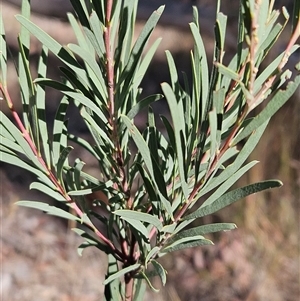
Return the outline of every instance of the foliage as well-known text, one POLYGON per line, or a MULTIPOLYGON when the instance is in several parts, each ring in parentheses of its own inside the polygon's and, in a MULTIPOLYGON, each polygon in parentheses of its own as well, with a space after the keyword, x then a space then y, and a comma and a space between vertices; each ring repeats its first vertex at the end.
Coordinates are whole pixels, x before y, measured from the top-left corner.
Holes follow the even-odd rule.
POLYGON ((108 254, 109 262, 105 282, 105 300, 141 300, 146 283, 154 290, 151 277, 159 276, 164 286, 166 282, 166 272, 158 259, 168 253, 190 247, 214 244, 204 236, 209 233, 234 229, 236 225, 229 223, 205 224, 197 227, 187 228, 193 221, 217 211, 250 194, 283 185, 279 180, 269 180, 229 190, 238 179, 257 163, 246 161, 260 139, 270 119, 296 90, 300 82, 298 71, 291 81, 292 71, 284 69, 289 57, 300 47, 295 44, 300 32, 299 5, 295 4, 292 35, 286 49, 263 70, 261 66, 289 20, 288 12, 283 8, 284 25, 277 22, 281 12, 273 9, 273 2, 267 1, 241 0, 238 29, 237 52, 227 67, 223 63, 227 17, 220 12, 220 3, 216 4, 215 45, 212 70, 209 71, 204 42, 201 37, 197 9, 193 8, 193 21, 189 24, 196 45, 191 53, 192 84, 184 74, 184 86, 180 85, 175 63, 170 52, 166 51, 171 83, 161 83, 162 95, 158 94, 142 97, 141 83, 161 39, 146 48, 147 43, 164 9, 163 5, 150 16, 137 40, 133 41, 138 1, 126 0, 121 1, 71 0, 76 16, 67 14, 79 44, 61 45, 30 21, 30 0, 23 0, 22 14, 15 17, 22 25, 19 40, 18 73, 23 110, 22 119, 16 111, 7 89, 7 50, 3 21, 0 21, 1 41, 0 58, 1 70, 0 89, 12 115, 13 122, 1 110, 1 161, 18 166, 36 175, 37 181, 31 184, 30 189, 36 189, 69 206, 69 211, 37 201, 19 200, 19 205, 35 208, 77 222, 79 226, 74 231, 85 240, 78 248, 80 255, 86 247, 93 246, 108 254), (93 139, 92 143, 69 133, 66 112, 70 103, 75 103, 93 139), (84 172, 84 162, 79 158, 72 162, 70 140, 86 150, 99 162, 99 178, 84 172), (63 96, 57 109, 52 129, 46 118, 46 86, 62 91, 63 96), (31 33, 43 44, 38 67, 38 78, 32 79, 29 60, 31 33), (48 50, 64 64, 60 69, 64 80, 59 82, 46 78, 48 50), (151 104, 164 97, 168 103, 171 120, 166 116, 159 116, 165 128, 158 128, 151 104), (148 108, 148 122, 142 132, 134 125, 134 118, 144 108, 148 108), (86 201, 93 197, 92 206, 86 201), (136 150, 131 147, 133 140, 136 150))

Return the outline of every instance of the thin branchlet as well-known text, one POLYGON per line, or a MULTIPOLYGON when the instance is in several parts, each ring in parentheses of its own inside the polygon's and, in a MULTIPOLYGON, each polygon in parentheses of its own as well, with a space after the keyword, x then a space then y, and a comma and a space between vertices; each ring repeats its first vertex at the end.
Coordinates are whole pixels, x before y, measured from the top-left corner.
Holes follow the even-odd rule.
MULTIPOLYGON (((112 13, 114 2, 114 0, 107 0, 106 5, 106 15, 105 22, 104 39, 106 54, 106 63, 107 85, 108 98, 109 122, 112 130, 111 133, 111 138, 114 145, 113 156, 116 162, 118 163, 116 173, 120 176, 122 191, 125 196, 124 200, 128 209, 132 209, 132 204, 133 204, 128 185, 127 174, 124 165, 124 160, 118 135, 118 111, 115 105, 115 85, 114 62, 114 45, 111 37, 112 21, 112 13)), ((136 260, 134 252, 136 241, 132 232, 132 234, 128 241, 120 235, 120 244, 124 265, 129 262, 132 264, 136 260)), ((134 283, 132 274, 130 273, 125 275, 125 300, 131 301, 133 297, 133 285, 134 283)), ((117 182, 115 187, 117 190, 117 182)))
MULTIPOLYGON (((19 116, 14 107, 13 102, 6 88, 0 82, 0 90, 3 95, 4 99, 5 99, 14 119, 22 135, 28 144, 34 154, 43 168, 43 172, 48 176, 56 188, 57 190, 69 205, 75 212, 79 218, 83 219, 84 213, 79 207, 73 199, 67 193, 57 177, 52 170, 48 168, 46 162, 38 151, 36 147, 34 142, 29 133, 24 126, 22 121, 19 116)), ((122 260, 123 255, 108 238, 104 235, 94 226, 92 222, 85 222, 85 225, 92 229, 97 236, 108 246, 119 260, 122 260)))
MULTIPOLYGON (((231 143, 240 129, 242 124, 249 112, 255 108, 271 87, 278 75, 278 73, 269 77, 254 96, 254 84, 258 70, 255 64, 255 59, 257 54, 258 42, 257 30, 258 30, 257 18, 261 1, 255 1, 255 12, 252 19, 250 43, 248 44, 249 50, 248 60, 246 60, 244 64, 242 64, 238 73, 240 79, 244 76, 245 68, 248 62, 250 65, 250 76, 248 84, 248 91, 250 92, 251 98, 246 100, 246 102, 241 111, 229 135, 218 151, 205 176, 196 183, 187 200, 180 206, 175 214, 173 223, 178 223, 189 208, 191 203, 195 201, 194 199, 206 181, 213 172, 218 162, 227 150, 231 147, 231 143)), ((288 61, 291 49, 296 43, 300 35, 300 19, 295 28, 287 46, 284 52, 284 54, 277 68, 279 74, 280 73, 288 61)), ((224 102, 227 111, 232 107, 237 98, 235 97, 231 98, 232 93, 239 82, 233 81, 230 87, 224 102)), ((163 240, 159 243, 159 247, 163 247, 171 236, 171 234, 166 234, 163 240)), ((156 230, 154 227, 150 233, 151 238, 156 234, 156 230)), ((152 258, 154 258, 159 252, 159 250, 153 254, 152 258)), ((169 185, 169 189, 172 189, 172 185, 169 185)))

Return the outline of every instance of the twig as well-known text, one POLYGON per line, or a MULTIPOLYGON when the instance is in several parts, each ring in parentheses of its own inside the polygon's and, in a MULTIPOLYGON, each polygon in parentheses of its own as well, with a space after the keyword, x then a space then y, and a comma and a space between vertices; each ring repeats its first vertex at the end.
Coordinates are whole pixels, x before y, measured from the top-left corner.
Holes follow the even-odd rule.
MULTIPOLYGON (((35 145, 33 141, 28 132, 24 126, 22 121, 19 116, 14 107, 13 102, 6 88, 0 82, 0 91, 2 92, 4 99, 5 99, 14 119, 22 134, 24 138, 30 147, 33 153, 36 157, 43 168, 43 170, 50 179, 55 186, 59 192, 70 206, 76 213, 79 218, 84 218, 84 213, 73 200, 64 189, 60 182, 58 180, 54 173, 50 170, 42 157, 37 150, 35 145)), ((118 259, 122 259, 123 255, 114 245, 111 241, 107 238, 91 223, 85 222, 86 225, 93 230, 96 235, 115 253, 118 259)))

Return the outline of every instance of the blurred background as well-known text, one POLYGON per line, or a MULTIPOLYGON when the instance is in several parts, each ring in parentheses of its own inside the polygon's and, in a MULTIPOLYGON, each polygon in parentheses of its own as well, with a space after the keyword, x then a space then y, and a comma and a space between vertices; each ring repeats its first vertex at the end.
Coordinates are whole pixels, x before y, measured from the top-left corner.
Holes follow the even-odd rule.
MULTIPOLYGON (((145 300, 206 301, 298 301, 300 296, 299 225, 300 175, 300 97, 299 90, 294 96, 274 117, 251 158, 261 161, 236 185, 242 185, 271 178, 279 178, 285 185, 279 189, 251 196, 208 218, 204 222, 236 222, 238 230, 212 236, 216 246, 196 248, 178 252, 163 258, 163 262, 169 272, 167 284, 158 295, 148 291, 145 300)), ((1 285, 3 301, 47 301, 54 300, 71 301, 79 300, 92 301, 101 300, 103 279, 106 266, 106 258, 96 250, 88 249, 84 252, 82 259, 78 257, 76 250, 81 241, 77 236, 71 235, 65 222, 54 217, 47 216, 41 212, 17 207, 14 203, 20 199, 43 200, 51 201, 44 196, 28 188, 33 178, 30 174, 23 173, 20 169, 0 163, 1 189, 1 285)), ((163 40, 143 84, 144 93, 160 92, 160 82, 169 80, 164 50, 169 49, 174 57, 179 71, 190 72, 189 53, 193 46, 192 36, 189 31, 188 23, 192 20, 192 5, 197 5, 199 9, 201 30, 208 55, 212 58, 213 40, 213 31, 216 1, 202 0, 140 0, 138 31, 152 11, 162 4, 166 4, 166 9, 159 25, 154 33, 153 40, 161 36, 163 40)), ((76 41, 65 16, 67 11, 73 11, 68 0, 31 0, 33 13, 32 20, 62 44, 76 41)), ((7 41, 14 56, 17 52, 17 36, 20 27, 13 16, 19 12, 20 0, 3 0, 0 6, 1 13, 4 19, 7 41)), ((237 28, 238 1, 222 0, 222 10, 228 17, 228 29, 226 40, 226 59, 230 60, 234 53, 237 28)), ((13 62, 9 60, 9 75, 8 84, 13 101, 17 107, 19 103, 18 81, 14 69, 13 62)), ((284 49, 290 34, 289 27, 273 49, 266 63, 284 49)), ((49 117, 55 112, 60 96, 57 92, 49 90, 47 102, 49 117)), ((59 61, 51 55, 49 59, 48 77, 59 79, 58 67, 59 61)), ((73 117, 70 121, 71 130, 85 134, 85 128, 77 121, 76 112, 71 112, 73 117)), ((33 38, 31 55, 33 70, 39 55, 40 44, 33 38)), ((291 13, 294 0, 276 0, 277 7, 285 5, 291 13)), ((166 111, 165 102, 160 102, 155 108, 157 112, 166 111)), ((299 60, 299 51, 289 63, 291 69, 299 60)), ((146 123, 142 115, 137 122, 141 127, 146 123)), ((89 163, 84 154, 76 154, 89 163)), ((7 111, 5 104, 1 103, 1 110, 7 111)), ((91 163, 89 169, 94 169, 91 163)))

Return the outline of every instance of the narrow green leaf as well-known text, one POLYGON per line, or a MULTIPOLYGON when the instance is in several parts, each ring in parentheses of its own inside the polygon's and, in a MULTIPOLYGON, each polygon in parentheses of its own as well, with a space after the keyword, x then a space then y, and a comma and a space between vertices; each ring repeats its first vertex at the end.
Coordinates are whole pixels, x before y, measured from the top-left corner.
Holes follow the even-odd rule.
POLYGON ((149 279, 147 274, 143 272, 141 272, 141 274, 143 278, 147 283, 151 290, 157 293, 159 292, 159 289, 156 289, 152 284, 150 280, 151 279, 149 279))
POLYGON ((143 237, 144 241, 149 242, 149 232, 147 228, 145 227, 143 223, 138 220, 129 218, 127 217, 120 217, 124 220, 129 224, 143 237))
POLYGON ((52 187, 52 188, 44 184, 38 182, 34 182, 30 184, 30 189, 35 189, 40 191, 45 194, 46 194, 52 198, 52 199, 56 199, 57 201, 61 201, 63 202, 67 200, 57 191, 58 190, 52 187))
POLYGON ((94 112, 101 120, 105 125, 107 123, 107 119, 103 112, 101 110, 92 100, 80 93, 76 92, 74 92, 64 91, 63 93, 68 96, 72 98, 85 106, 94 112))
POLYGON ((74 148, 71 146, 66 146, 61 152, 57 162, 57 168, 56 166, 57 175, 57 179, 61 182, 59 183, 63 183, 63 169, 66 161, 70 153, 74 148))
MULTIPOLYGON (((205 112, 207 110, 207 106, 209 87, 209 75, 207 59, 206 53, 204 45, 199 29, 198 24, 194 23, 190 23, 190 28, 194 38, 195 44, 195 61, 194 59, 196 76, 201 78, 197 82, 199 92, 200 92, 199 96, 201 99, 201 106, 202 110, 201 115, 201 120, 205 119, 204 118, 205 112)), ((197 105, 200 101, 200 99, 197 99, 197 105)))
POLYGON ((26 103, 28 102, 30 97, 34 95, 35 91, 32 83, 33 83, 30 70, 29 63, 29 49, 29 45, 25 46, 26 42, 21 40, 22 36, 19 36, 18 41, 20 51, 19 56, 19 76, 20 86, 23 92, 23 98, 25 98, 26 103))
POLYGON ((152 258, 151 263, 152 263, 154 268, 159 276, 162 282, 162 285, 165 286, 166 282, 166 271, 160 263, 153 259, 152 258))
POLYGON ((142 109, 159 100, 163 97, 161 94, 155 94, 147 97, 138 102, 137 104, 133 106, 127 114, 127 116, 129 119, 133 119, 142 109))
POLYGON ((257 37, 258 47, 262 44, 268 34, 268 31, 267 24, 266 20, 268 20, 269 9, 269 5, 270 5, 269 1, 261 1, 259 4, 259 9, 255 11, 252 11, 252 13, 256 13, 257 23, 256 33, 257 37))
POLYGON ((150 48, 145 55, 142 61, 139 65, 133 81, 133 85, 138 88, 145 75, 146 71, 147 71, 149 66, 152 61, 154 55, 162 39, 163 38, 159 38, 152 44, 150 48))
POLYGON ((89 28, 88 13, 87 9, 86 8, 85 3, 79 0, 70 0, 71 3, 79 19, 81 24, 86 27, 89 28))
POLYGON ((240 82, 240 78, 239 74, 235 72, 231 69, 228 67, 227 67, 220 63, 217 62, 215 63, 221 73, 232 80, 238 82, 240 82))
MULTIPOLYGON (((94 96, 92 92, 90 91, 94 89, 92 89, 90 84, 82 79, 78 74, 78 72, 76 72, 70 69, 71 68, 66 68, 62 66, 60 67, 59 68, 62 73, 63 73, 66 78, 77 91, 79 91, 87 97, 92 99, 94 96)), ((63 89, 59 88, 60 91, 69 91, 69 89, 63 89)), ((74 89, 70 90, 74 92, 74 89)))
POLYGON ((118 83, 119 85, 115 88, 119 91, 121 87, 123 89, 118 93, 121 95, 127 95, 131 85, 131 83, 134 78, 134 74, 136 70, 139 61, 142 53, 147 42, 161 15, 164 9, 164 6, 160 6, 155 12, 154 11, 146 23, 134 45, 131 52, 130 56, 126 65, 120 76, 118 83))
POLYGON ((149 178, 143 167, 138 163, 136 163, 137 168, 143 180, 143 190, 145 189, 147 193, 149 196, 149 200, 151 203, 153 207, 153 210, 154 214, 158 214, 159 213, 159 209, 158 209, 160 202, 159 203, 159 198, 156 193, 155 188, 152 182, 149 178))
MULTIPOLYGON (((120 295, 121 295, 120 289, 121 287, 121 282, 119 278, 116 278, 109 283, 105 285, 105 288, 104 293, 106 301, 120 301, 121 299, 120 295)), ((107 274, 105 275, 105 279, 107 279, 111 276, 118 272, 118 263, 116 259, 112 254, 108 254, 108 261, 107 274)))
POLYGON ((44 173, 35 167, 23 161, 16 155, 11 152, 11 153, 5 152, 2 148, 0 153, 1 155, 1 161, 4 162, 14 165, 18 167, 29 171, 34 174, 43 182, 50 187, 54 187, 54 185, 49 178, 49 175, 46 173, 44 173))
POLYGON ((48 48, 55 54, 58 54, 61 49, 61 45, 39 28, 33 23, 26 18, 25 16, 21 15, 16 15, 16 19, 28 30, 38 39, 48 48))
POLYGON ((175 251, 188 248, 199 246, 208 245, 213 245, 213 242, 210 240, 206 239, 202 236, 201 235, 197 235, 193 237, 188 237, 180 239, 172 244, 170 245, 168 245, 161 250, 161 253, 166 253, 175 251))
POLYGON ((206 205, 209 204, 222 195, 235 183, 240 179, 243 174, 244 174, 255 165, 259 162, 257 161, 253 161, 251 162, 250 162, 241 168, 235 173, 231 176, 211 195, 210 195, 202 205, 201 207, 206 205))
MULTIPOLYGON (((67 16, 70 24, 75 34, 77 41, 80 46, 81 47, 90 53, 91 56, 94 56, 94 50, 89 42, 85 37, 85 36, 82 31, 82 27, 78 24, 78 22, 72 13, 67 13, 67 16)), ((84 28, 86 28, 85 26, 84 28)))
POLYGON ((125 125, 129 131, 141 155, 147 168, 150 175, 154 178, 153 175, 153 170, 151 156, 150 151, 146 142, 141 134, 134 124, 127 116, 121 115, 121 118, 125 125))
POLYGON ((172 150, 176 150, 176 146, 175 137, 174 131, 170 123, 166 117, 162 115, 160 115, 160 117, 167 131, 169 142, 171 146, 174 149, 172 150))
POLYGON ((298 75, 293 82, 290 82, 285 90, 279 90, 271 100, 267 104, 263 111, 258 114, 244 129, 233 141, 232 144, 235 145, 250 134, 276 113, 286 102, 293 95, 300 84, 300 75, 298 75))
POLYGON ((120 33, 120 28, 119 24, 121 17, 122 14, 124 13, 123 8, 123 1, 115 1, 117 2, 113 2, 112 11, 112 15, 110 23, 111 29, 111 41, 116 41, 120 33))
POLYGON ((171 234, 175 231, 176 225, 174 222, 173 224, 167 225, 164 226, 161 231, 163 233, 169 233, 171 234))
POLYGON ((202 235, 202 236, 206 234, 211 233, 223 231, 228 231, 237 228, 235 224, 231 223, 216 223, 214 224, 209 224, 203 225, 185 230, 181 231, 168 239, 168 244, 171 244, 180 239, 188 237, 193 237, 198 235, 202 235))
POLYGON ((138 301, 142 300, 145 295, 146 288, 146 284, 144 280, 145 279, 136 279, 135 282, 134 294, 133 301, 138 301))
POLYGON ((178 76, 176 66, 173 58, 170 52, 171 51, 166 50, 165 52, 166 54, 169 70, 170 75, 171 79, 171 85, 174 92, 175 90, 175 89, 178 84, 178 76))
MULTIPOLYGON (((164 6, 160 6, 156 11, 152 13, 152 14, 146 23, 135 44, 133 47, 131 54, 125 69, 127 72, 133 69, 133 67, 136 63, 136 62, 139 57, 138 53, 139 54, 141 54, 147 40, 148 40, 151 33, 155 27, 164 9, 164 6)), ((120 81, 122 81, 122 78, 120 78, 120 81)))
POLYGON ((151 250, 147 255, 145 261, 145 267, 147 270, 148 262, 152 259, 153 255, 156 255, 160 249, 160 247, 156 246, 155 247, 151 249, 151 250))
POLYGON ((93 37, 89 34, 86 32, 88 32, 86 27, 84 27, 84 31, 87 36, 88 37, 96 52, 100 59, 104 56, 105 52, 105 46, 104 42, 103 37, 104 26, 99 19, 95 11, 92 11, 91 15, 89 20, 92 31, 93 37))
MULTIPOLYGON (((97 136, 100 136, 104 144, 112 148, 114 147, 113 143, 109 137, 109 134, 107 129, 103 130, 96 121, 94 117, 89 114, 85 108, 81 109, 81 115, 86 122, 90 125, 94 132, 95 133, 97 133, 97 136)), ((103 124, 105 124, 104 120, 103 122, 102 120, 103 124)))
POLYGON ((4 85, 2 86, 6 87, 7 73, 7 50, 5 32, 2 15, 0 17, 0 82, 4 85))
MULTIPOLYGON (((284 57, 285 53, 283 53, 278 56, 264 68, 255 81, 254 86, 254 93, 256 94, 262 87, 268 79, 271 76, 278 72, 278 66, 283 58, 283 55, 284 57)), ((294 45, 290 50, 290 55, 292 54, 299 49, 299 45, 294 45)))
MULTIPOLYGON (((209 178, 206 182, 204 187, 205 189, 210 186, 210 182, 215 180, 216 177, 214 176, 218 173, 223 172, 225 171, 225 167, 223 167, 223 164, 227 162, 228 162, 229 159, 231 159, 236 156, 239 152, 237 148, 235 147, 231 148, 229 148, 218 161, 215 166, 214 169, 214 170, 209 178)), ((221 184, 222 183, 220 179, 220 183, 219 181, 216 186, 221 184)), ((199 179, 200 178, 206 173, 199 175, 199 179)), ((200 197, 198 196, 197 195, 195 199, 197 199, 200 197)), ((206 170, 204 167, 203 171, 206 172, 206 170)), ((203 192, 204 191, 199 192, 202 194, 203 192)), ((226 175, 229 177, 229 174, 226 175)))
MULTIPOLYGON (((37 115, 38 120, 39 138, 41 139, 45 161, 49 170, 51 167, 51 153, 50 149, 47 123, 46 116, 46 112, 45 99, 46 95, 45 92, 45 88, 38 85, 36 88, 36 98, 35 96, 36 101, 37 115)), ((42 47, 42 50, 38 65, 38 78, 43 78, 46 76, 47 68, 48 50, 46 47, 42 47)))
MULTIPOLYGON (((200 116, 200 109, 201 109, 199 105, 200 103, 200 97, 201 89, 200 84, 201 78, 201 74, 198 69, 200 69, 199 62, 197 64, 196 59, 194 56, 192 51, 191 53, 191 60, 192 78, 193 82, 192 91, 191 112, 191 118, 193 118, 194 125, 193 126, 193 130, 198 129, 199 120, 200 116)), ((195 55, 197 56, 197 52, 195 55)))
POLYGON ((218 131, 217 122, 217 116, 215 108, 214 110, 210 111, 209 114, 210 133, 209 137, 210 139, 210 163, 212 163, 219 148, 218 142, 217 139, 217 129, 218 131))
POLYGON ((69 44, 68 47, 72 52, 81 57, 84 61, 88 68, 88 74, 92 81, 95 88, 99 91, 102 98, 102 99, 106 99, 107 95, 107 90, 105 81, 103 77, 102 72, 99 66, 96 61, 95 57, 91 53, 75 44, 69 44))
MULTIPOLYGON (((6 138, 7 137, 0 136, 0 142, 1 146, 4 146, 10 149, 14 152, 19 152, 20 154, 24 154, 24 152, 23 150, 18 144, 11 140, 6 138)), ((0 133, 2 134, 4 130, 7 130, 4 127, 0 126, 0 133)))
POLYGON ((237 157, 233 163, 229 165, 222 171, 220 175, 214 178, 206 184, 205 185, 201 190, 197 198, 199 198, 218 186, 225 181, 235 173, 236 173, 252 152, 255 147, 259 141, 266 128, 268 121, 267 121, 255 131, 253 132, 239 153, 237 157))
POLYGON ((29 160, 37 167, 41 170, 45 170, 43 166, 25 139, 20 131, 9 119, 1 110, 0 113, 0 117, 1 123, 10 133, 17 143, 22 149, 23 151, 26 155, 29 160))
POLYGON ((64 48, 56 41, 45 32, 37 26, 22 15, 16 15, 16 19, 27 29, 46 47, 52 52, 63 62, 72 69, 84 84, 88 85, 89 83, 87 77, 86 72, 80 65, 71 53, 64 48))
POLYGON ((95 151, 91 144, 84 139, 80 137, 78 137, 72 134, 69 134, 68 137, 69 140, 74 142, 82 147, 86 150, 98 160, 100 159, 98 155, 95 151))
POLYGON ((153 182, 156 188, 161 200, 169 215, 172 216, 172 209, 170 203, 164 196, 160 190, 158 185, 155 180, 154 170, 153 168, 151 156, 148 146, 142 136, 138 130, 130 120, 127 116, 121 115, 121 117, 123 121, 128 129, 142 157, 150 175, 153 182))
POLYGON ((67 130, 65 119, 66 113, 68 106, 69 103, 66 97, 63 97, 59 105, 55 116, 53 128, 53 132, 52 151, 52 163, 55 167, 56 166, 60 156, 61 151, 66 147, 67 147, 67 137, 66 135, 68 131, 67 130))
POLYGON ((133 265, 132 265, 120 270, 114 274, 113 274, 106 279, 103 283, 103 285, 106 285, 115 279, 120 277, 132 271, 137 270, 140 268, 140 264, 135 264, 133 265))
MULTIPOLYGON (((91 2, 95 11, 97 14, 96 16, 100 23, 101 22, 103 25, 105 21, 105 4, 104 0, 91 0, 91 2)), ((97 32, 99 31, 94 31, 97 32)))
POLYGON ((100 243, 97 243, 92 241, 90 242, 85 242, 79 245, 77 249, 77 252, 80 257, 82 256, 84 250, 89 247, 95 247, 107 254, 109 249, 104 245, 100 243))
POLYGON ((15 203, 20 206, 32 208, 40 210, 45 211, 47 214, 56 216, 70 220, 79 221, 80 219, 76 216, 62 209, 58 208, 57 207, 48 205, 48 204, 37 201, 33 201, 22 200, 15 203))
POLYGON ((72 228, 71 230, 75 232, 78 235, 85 239, 85 242, 80 245, 77 250, 79 256, 83 256, 82 255, 83 250, 87 248, 87 247, 94 246, 96 247, 107 254, 109 254, 109 250, 110 251, 108 247, 100 242, 95 236, 81 229, 77 228, 72 228))
POLYGON ((183 150, 187 147, 184 145, 182 145, 181 135, 184 131, 184 117, 182 114, 182 110, 178 107, 177 102, 175 95, 170 86, 166 83, 162 83, 161 86, 164 93, 168 102, 173 122, 175 140, 178 165, 179 172, 181 183, 182 190, 186 199, 188 199, 188 187, 186 182, 187 176, 185 168, 185 159, 183 155, 184 154, 183 150))
POLYGON ((73 196, 79 196, 88 195, 92 193, 93 191, 93 190, 89 188, 87 189, 78 190, 70 191, 69 190, 68 195, 73 196))
POLYGON ((220 53, 221 52, 224 50, 226 32, 227 20, 227 16, 226 16, 222 13, 218 12, 215 27, 215 32, 216 46, 220 53))
MULTIPOLYGON (((160 157, 159 152, 161 149, 160 143, 159 134, 155 128, 155 120, 153 112, 152 113, 149 106, 149 110, 148 119, 149 127, 145 130, 146 138, 148 141, 149 149, 151 154, 151 158, 153 166, 153 170, 156 184, 158 188, 161 193, 165 198, 166 199, 168 199, 168 197, 166 189, 167 184, 165 182, 164 177, 162 173, 165 169, 159 162, 161 161, 160 157)), ((164 162, 163 165, 165 164, 164 162)))
POLYGON ((203 204, 199 209, 192 213, 184 217, 184 219, 189 219, 202 217, 213 213, 218 211, 223 208, 249 195, 268 189, 283 186, 282 182, 275 180, 270 180, 256 183, 240 188, 230 191, 221 196, 217 199, 212 202, 207 204, 208 205, 203 204))
MULTIPOLYGON (((38 141, 36 138, 37 130, 34 116, 32 121, 30 118, 31 114, 35 115, 36 113, 34 103, 32 106, 32 97, 34 93, 34 88, 32 84, 31 76, 29 66, 30 39, 30 34, 28 30, 23 26, 21 26, 20 33, 18 40, 19 47, 18 64, 18 76, 20 85, 21 95, 21 99, 23 107, 23 120, 25 127, 28 131, 28 132, 32 133, 31 127, 34 126, 33 132, 35 143, 39 149, 38 141)), ((21 11, 23 16, 28 19, 30 19, 30 1, 22 1, 21 11)))
POLYGON ((131 219, 136 220, 147 223, 156 227, 159 231, 161 230, 163 226, 161 221, 155 216, 151 215, 147 213, 139 212, 131 210, 117 210, 114 212, 113 213, 123 218, 126 218, 126 220, 131 219))
POLYGON ((120 62, 128 62, 133 41, 134 33, 134 28, 136 20, 136 14, 138 3, 137 1, 123 1, 121 9, 122 11, 119 16, 119 31, 117 37, 118 38, 116 52, 115 65, 119 70, 121 65, 120 62))
POLYGON ((262 56, 261 60, 263 60, 269 52, 269 51, 275 43, 279 37, 281 33, 284 28, 285 27, 280 24, 276 24, 276 25, 272 30, 270 33, 265 32, 266 38, 260 46, 260 50, 259 48, 257 52, 258 54, 262 52, 263 52, 263 56, 262 56))
MULTIPOLYGON (((19 50, 18 71, 18 76, 20 87, 21 96, 21 100, 23 108, 24 113, 23 114, 23 120, 24 126, 31 135, 32 131, 32 119, 30 119, 31 116, 35 116, 36 114, 34 103, 32 103, 34 91, 32 84, 31 76, 29 68, 29 58, 28 60, 29 52, 29 48, 26 48, 26 54, 23 46, 19 36, 18 41, 20 52, 19 50)), ((36 134, 36 126, 33 133, 36 134)), ((35 143, 37 142, 35 139, 35 143)))
POLYGON ((39 85, 53 88, 60 91, 67 91, 74 92, 74 89, 65 84, 62 83, 51 79, 45 78, 36 78, 34 81, 34 83, 39 85))

